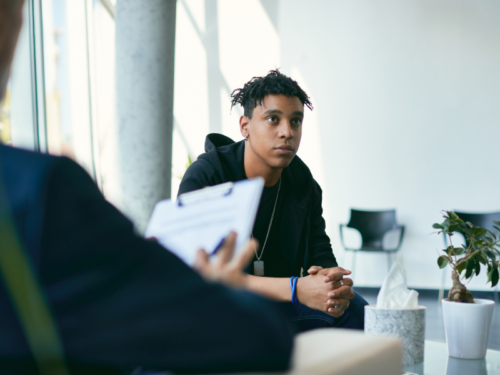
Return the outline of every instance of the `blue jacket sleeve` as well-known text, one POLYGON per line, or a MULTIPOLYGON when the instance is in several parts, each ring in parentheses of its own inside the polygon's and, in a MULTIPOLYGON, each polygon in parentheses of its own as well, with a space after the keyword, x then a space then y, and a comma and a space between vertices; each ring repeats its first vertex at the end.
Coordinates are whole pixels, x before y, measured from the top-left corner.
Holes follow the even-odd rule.
POLYGON ((288 367, 292 348, 292 333, 277 304, 247 292, 230 289, 221 285, 207 283, 173 254, 156 244, 134 235, 133 226, 118 210, 105 200, 91 179, 83 169, 68 159, 61 158, 53 169, 48 180, 41 246, 40 276, 61 333, 67 358, 72 362, 126 367, 143 366, 156 369, 164 369, 179 373, 198 373, 283 370, 288 367))

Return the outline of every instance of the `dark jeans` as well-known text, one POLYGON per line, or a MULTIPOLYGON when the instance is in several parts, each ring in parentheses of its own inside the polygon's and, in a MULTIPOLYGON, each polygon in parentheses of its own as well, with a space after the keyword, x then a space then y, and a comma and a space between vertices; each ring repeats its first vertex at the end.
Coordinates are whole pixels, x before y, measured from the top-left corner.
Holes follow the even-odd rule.
POLYGON ((289 309, 291 313, 291 319, 298 332, 303 332, 314 329, 321 328, 339 328, 364 330, 364 306, 368 304, 364 298, 354 291, 355 295, 354 299, 351 300, 348 308, 340 318, 336 318, 321 311, 315 310, 301 304, 297 305, 289 304, 289 309))

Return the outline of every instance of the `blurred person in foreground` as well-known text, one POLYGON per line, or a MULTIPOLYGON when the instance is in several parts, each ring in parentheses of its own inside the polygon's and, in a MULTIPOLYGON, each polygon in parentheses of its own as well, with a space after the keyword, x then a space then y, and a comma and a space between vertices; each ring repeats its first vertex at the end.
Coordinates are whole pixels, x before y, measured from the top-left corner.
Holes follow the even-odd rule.
POLYGON ((179 194, 222 183, 256 177, 264 178, 265 184, 252 235, 262 244, 261 249, 255 249, 255 256, 248 270, 247 280, 250 290, 257 293, 287 304, 290 319, 300 332, 317 328, 340 327, 360 330, 364 328, 364 306, 368 303, 351 289, 353 282, 348 276, 351 272, 339 267, 335 258, 322 214, 322 191, 307 165, 296 155, 301 141, 305 107, 313 110, 309 97, 297 83, 277 70, 273 70, 263 77, 254 77, 241 88, 233 91, 232 106, 239 104, 245 110, 238 123, 244 140, 236 142, 221 134, 209 134, 206 139, 204 152, 187 170, 180 185, 179 194), (291 289, 296 277, 295 293, 298 300, 293 299, 291 289))
MULTIPOLYGON (((202 250, 198 255, 197 268, 209 282, 155 242, 135 236, 131 222, 105 200, 92 180, 83 169, 69 159, 34 153, 0 145, 0 177, 16 230, 53 314, 63 346, 65 359, 73 373, 125 373, 138 366, 181 373, 200 373, 285 370, 289 365, 292 346, 292 335, 276 304, 243 290, 247 283, 241 272, 256 245, 253 241, 241 257, 232 257, 236 235, 231 234, 227 239, 216 262, 210 264, 202 250), (220 281, 241 289, 229 288, 213 281, 220 281)), ((4 283, 0 283, 0 373, 34 373, 36 369, 20 321, 14 310, 4 283)), ((0 0, 0 93, 3 98, 16 43, 22 23, 22 0, 0 0)))

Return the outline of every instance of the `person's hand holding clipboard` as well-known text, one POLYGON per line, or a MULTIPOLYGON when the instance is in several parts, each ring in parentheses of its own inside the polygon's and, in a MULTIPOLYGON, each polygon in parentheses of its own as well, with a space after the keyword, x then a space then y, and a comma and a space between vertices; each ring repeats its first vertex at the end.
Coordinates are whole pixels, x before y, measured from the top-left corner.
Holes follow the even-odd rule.
MULTIPOLYGON (((155 237, 160 244, 175 254, 190 266, 195 266, 195 261, 198 269, 203 269, 210 257, 220 249, 227 236, 226 245, 234 242, 234 255, 238 258, 241 253, 249 252, 248 245, 265 181, 261 177, 250 180, 223 184, 180 195, 176 200, 169 200, 161 201, 156 205, 146 231, 146 237, 155 237), (199 249, 204 249, 206 254, 202 256, 198 253, 199 249), (232 232, 238 236, 227 235, 232 232)), ((232 255, 232 251, 222 253, 220 259, 224 263, 228 253, 232 255)), ((252 243, 252 254, 255 247, 256 243, 252 243)), ((242 254, 242 261, 248 258, 242 254)), ((216 259, 215 264, 220 261, 216 259)))
POLYGON ((254 239, 250 239, 243 250, 235 256, 234 252, 236 244, 237 234, 232 231, 225 239, 215 255, 213 261, 210 260, 210 255, 203 249, 198 250, 195 262, 193 266, 207 281, 220 282, 233 287, 241 288, 245 288, 247 283, 246 275, 243 271, 253 257, 255 249, 258 248, 258 242, 254 239))

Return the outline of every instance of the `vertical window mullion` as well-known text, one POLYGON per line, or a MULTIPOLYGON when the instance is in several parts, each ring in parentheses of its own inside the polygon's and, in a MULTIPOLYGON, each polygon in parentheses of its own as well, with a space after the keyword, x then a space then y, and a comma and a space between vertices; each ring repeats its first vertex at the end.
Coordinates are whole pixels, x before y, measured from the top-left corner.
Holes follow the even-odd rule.
POLYGON ((41 5, 41 0, 30 0, 30 43, 32 67, 32 91, 34 115, 35 149, 41 152, 48 152, 47 128, 46 123, 45 88, 44 66, 43 43, 43 23, 41 5))

